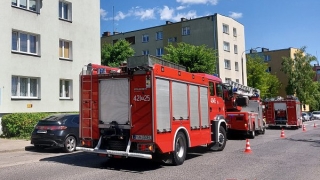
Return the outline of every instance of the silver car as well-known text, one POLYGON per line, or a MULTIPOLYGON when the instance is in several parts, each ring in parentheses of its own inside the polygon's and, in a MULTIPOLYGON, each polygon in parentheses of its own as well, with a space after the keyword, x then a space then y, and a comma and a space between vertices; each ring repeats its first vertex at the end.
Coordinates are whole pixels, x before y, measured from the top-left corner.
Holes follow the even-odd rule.
POLYGON ((311 119, 310 115, 308 113, 304 112, 302 114, 302 118, 303 122, 308 121, 312 120, 311 119))
POLYGON ((311 119, 314 120, 320 120, 320 111, 314 111, 313 110, 311 119))

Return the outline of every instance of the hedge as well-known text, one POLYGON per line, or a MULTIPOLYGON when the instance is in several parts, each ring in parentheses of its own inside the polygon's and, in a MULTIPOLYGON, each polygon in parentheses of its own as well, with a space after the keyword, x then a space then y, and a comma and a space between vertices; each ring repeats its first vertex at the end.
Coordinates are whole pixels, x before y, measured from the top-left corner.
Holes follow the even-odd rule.
POLYGON ((34 128, 38 121, 45 117, 55 113, 14 113, 12 114, 8 114, 3 116, 1 122, 3 134, 5 137, 10 138, 14 137, 19 138, 30 138, 30 136, 34 128))

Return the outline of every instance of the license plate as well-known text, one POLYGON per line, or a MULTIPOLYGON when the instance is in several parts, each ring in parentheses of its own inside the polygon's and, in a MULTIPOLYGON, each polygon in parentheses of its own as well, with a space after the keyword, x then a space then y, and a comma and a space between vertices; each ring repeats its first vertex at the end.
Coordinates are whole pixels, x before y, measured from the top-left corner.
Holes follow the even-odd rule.
POLYGON ((38 130, 37 133, 47 133, 47 130, 38 130))
POLYGON ((146 135, 133 135, 132 139, 133 138, 135 140, 152 140, 152 136, 146 135))

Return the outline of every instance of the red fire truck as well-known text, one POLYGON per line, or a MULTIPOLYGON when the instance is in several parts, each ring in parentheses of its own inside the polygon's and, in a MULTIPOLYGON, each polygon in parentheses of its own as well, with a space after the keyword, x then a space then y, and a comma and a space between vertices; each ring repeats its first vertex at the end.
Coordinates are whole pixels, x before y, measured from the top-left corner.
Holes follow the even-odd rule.
POLYGON ((281 97, 271 98, 264 101, 265 108, 265 112, 264 114, 269 128, 276 127, 289 127, 293 128, 298 129, 302 127, 302 120, 301 107, 300 102, 297 97, 295 97, 290 95, 285 98, 281 97))
POLYGON ((263 108, 262 103, 260 100, 260 90, 246 86, 233 81, 228 81, 224 84, 225 86, 225 91, 226 117, 228 125, 228 135, 232 135, 242 133, 240 134, 249 135, 251 139, 255 138, 256 133, 259 134, 264 134, 266 129, 266 125, 263 116, 263 108))
POLYGON ((223 97, 223 86, 220 78, 207 74, 186 72, 186 68, 149 55, 129 57, 125 72, 119 73, 93 74, 90 64, 80 73, 80 132, 81 146, 75 150, 94 153, 112 158, 131 157, 161 160, 163 162, 171 163, 175 165, 182 165, 186 157, 187 148, 205 145, 208 149, 222 151, 226 144, 226 139, 227 124, 225 120, 225 107, 223 97))

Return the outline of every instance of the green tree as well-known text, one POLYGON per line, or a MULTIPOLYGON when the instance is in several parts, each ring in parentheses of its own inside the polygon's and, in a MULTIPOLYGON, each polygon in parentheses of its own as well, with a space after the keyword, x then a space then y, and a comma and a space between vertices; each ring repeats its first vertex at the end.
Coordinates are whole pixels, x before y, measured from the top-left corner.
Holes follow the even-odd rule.
POLYGON ((256 88, 260 90, 260 97, 264 98, 276 96, 281 85, 281 84, 276 76, 271 74, 267 72, 268 66, 261 57, 262 56, 255 55, 253 56, 247 56, 247 63, 246 61, 247 69, 247 85, 251 87, 256 88))
POLYGON ((313 78, 315 77, 315 73, 312 68, 311 62, 316 61, 316 57, 306 53, 306 47, 304 46, 294 53, 294 58, 288 57, 283 57, 282 67, 281 69, 288 77, 288 85, 286 88, 286 93, 294 95, 298 97, 301 103, 306 104, 310 104, 313 106, 317 106, 318 103, 314 100, 318 93, 319 95, 318 84, 314 83, 313 78))
POLYGON ((134 51, 132 47, 131 49, 130 43, 123 39, 119 39, 114 45, 106 43, 105 42, 102 46, 101 56, 102 64, 105 65, 113 67, 118 67, 120 66, 122 62, 126 61, 129 57, 133 56, 135 52, 134 51))
POLYGON ((200 73, 198 72, 210 74, 216 73, 216 66, 217 54, 216 50, 211 49, 204 45, 198 46, 193 45, 182 42, 181 43, 177 43, 177 46, 172 45, 171 43, 167 46, 165 47, 166 53, 167 54, 163 55, 163 59, 182 65, 186 67, 188 72, 200 73))

